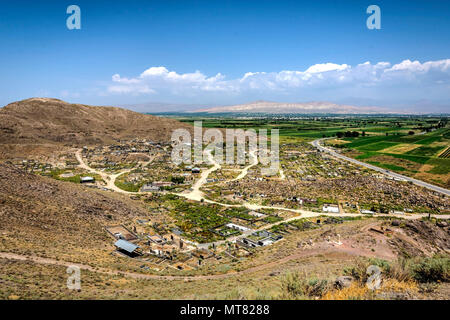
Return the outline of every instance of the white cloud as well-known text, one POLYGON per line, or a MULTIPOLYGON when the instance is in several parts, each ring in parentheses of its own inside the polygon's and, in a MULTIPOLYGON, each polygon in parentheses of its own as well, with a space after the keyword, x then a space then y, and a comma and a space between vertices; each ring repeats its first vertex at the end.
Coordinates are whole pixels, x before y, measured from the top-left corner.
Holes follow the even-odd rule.
POLYGON ((107 88, 110 93, 127 94, 131 93, 136 94, 152 94, 157 92, 145 85, 140 85, 136 86, 132 85, 112 85, 107 88))
POLYGON ((312 66, 311 66, 304 72, 307 73, 318 73, 330 71, 339 70, 344 70, 350 67, 346 64, 338 65, 340 64, 329 63, 325 63, 323 64, 316 64, 312 66))
POLYGON ((112 81, 107 88, 107 92, 111 94, 153 95, 163 98, 169 98, 174 96, 184 98, 201 97, 205 96, 210 97, 239 96, 245 99, 256 95, 262 99, 270 99, 271 95, 284 95, 282 97, 307 99, 317 97, 329 100, 346 96, 375 96, 381 92, 388 97, 394 97, 409 91, 411 96, 423 97, 428 92, 426 88, 432 87, 434 96, 441 99, 449 97, 448 89, 450 82, 450 59, 441 60, 424 62, 405 60, 397 64, 392 65, 388 62, 372 63, 368 61, 354 66, 343 64, 336 64, 330 62, 312 65, 304 70, 285 70, 277 72, 246 72, 242 77, 234 79, 227 79, 220 73, 209 77, 198 70, 191 73, 179 73, 169 70, 163 66, 151 67, 144 71, 138 76, 131 78, 122 77, 118 74, 112 75, 112 81))

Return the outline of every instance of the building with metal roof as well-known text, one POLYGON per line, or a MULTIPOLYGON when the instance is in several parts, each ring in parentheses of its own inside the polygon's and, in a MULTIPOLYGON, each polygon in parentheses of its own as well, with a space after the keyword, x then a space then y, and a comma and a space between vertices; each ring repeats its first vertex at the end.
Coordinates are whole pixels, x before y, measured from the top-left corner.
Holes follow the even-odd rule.
POLYGON ((116 246, 118 250, 131 256, 138 255, 139 255, 139 252, 136 250, 140 248, 139 246, 128 241, 121 239, 120 239, 116 241, 114 245, 116 246))

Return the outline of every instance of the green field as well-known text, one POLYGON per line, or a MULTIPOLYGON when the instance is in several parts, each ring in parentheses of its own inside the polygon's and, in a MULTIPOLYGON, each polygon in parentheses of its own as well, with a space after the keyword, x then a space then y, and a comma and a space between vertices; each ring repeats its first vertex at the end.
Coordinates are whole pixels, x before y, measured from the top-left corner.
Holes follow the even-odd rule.
POLYGON ((425 134, 409 135, 410 134, 377 136, 369 137, 361 137, 344 140, 349 143, 341 144, 336 144, 335 147, 342 148, 344 152, 352 150, 359 152, 356 158, 374 165, 403 174, 419 178, 426 181, 449 188, 450 159, 445 158, 446 153, 445 150, 450 146, 450 139, 448 138, 449 128, 442 128, 425 134), (398 153, 389 152, 395 145, 406 149, 404 152, 398 153), (422 170, 422 165, 426 165, 426 169, 422 170))
POLYGON ((371 151, 377 151, 391 147, 399 144, 399 143, 384 141, 380 141, 380 142, 368 144, 362 146, 358 148, 358 150, 371 151))
POLYGON ((407 152, 407 154, 423 156, 430 157, 432 157, 436 155, 445 148, 444 146, 430 147, 423 146, 407 152))
POLYGON ((447 117, 413 116, 301 116, 295 115, 283 116, 259 115, 248 116, 223 114, 219 115, 190 116, 180 115, 174 117, 181 121, 191 123, 201 120, 204 128, 267 129, 270 135, 270 129, 278 129, 280 134, 280 142, 310 141, 320 138, 338 138, 341 143, 331 144, 353 157, 392 171, 411 176, 449 188, 450 181, 449 172, 450 151, 445 151, 450 145, 450 128, 447 117))

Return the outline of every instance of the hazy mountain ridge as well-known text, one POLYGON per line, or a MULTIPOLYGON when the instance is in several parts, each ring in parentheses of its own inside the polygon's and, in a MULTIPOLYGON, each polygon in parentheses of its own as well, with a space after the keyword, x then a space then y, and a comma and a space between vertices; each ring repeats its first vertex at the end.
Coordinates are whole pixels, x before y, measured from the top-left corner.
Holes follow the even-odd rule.
POLYGON ((191 111, 193 113, 197 112, 218 113, 234 112, 251 113, 277 113, 275 114, 284 113, 322 113, 345 114, 365 114, 388 113, 392 113, 383 108, 375 107, 355 106, 316 101, 300 103, 288 103, 264 101, 249 102, 251 103, 219 107, 208 108, 191 111))

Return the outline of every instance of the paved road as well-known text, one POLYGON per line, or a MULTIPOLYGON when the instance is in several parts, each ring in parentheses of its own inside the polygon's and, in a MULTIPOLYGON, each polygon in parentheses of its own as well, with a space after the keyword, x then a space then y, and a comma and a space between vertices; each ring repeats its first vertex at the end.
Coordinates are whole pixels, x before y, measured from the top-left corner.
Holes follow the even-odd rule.
POLYGON ((357 160, 343 155, 321 145, 320 142, 327 138, 323 138, 312 141, 312 145, 320 150, 328 153, 336 157, 353 163, 358 165, 363 166, 382 173, 386 175, 394 178, 411 182, 415 184, 440 193, 450 196, 450 190, 437 186, 406 176, 397 173, 363 162, 357 160))

